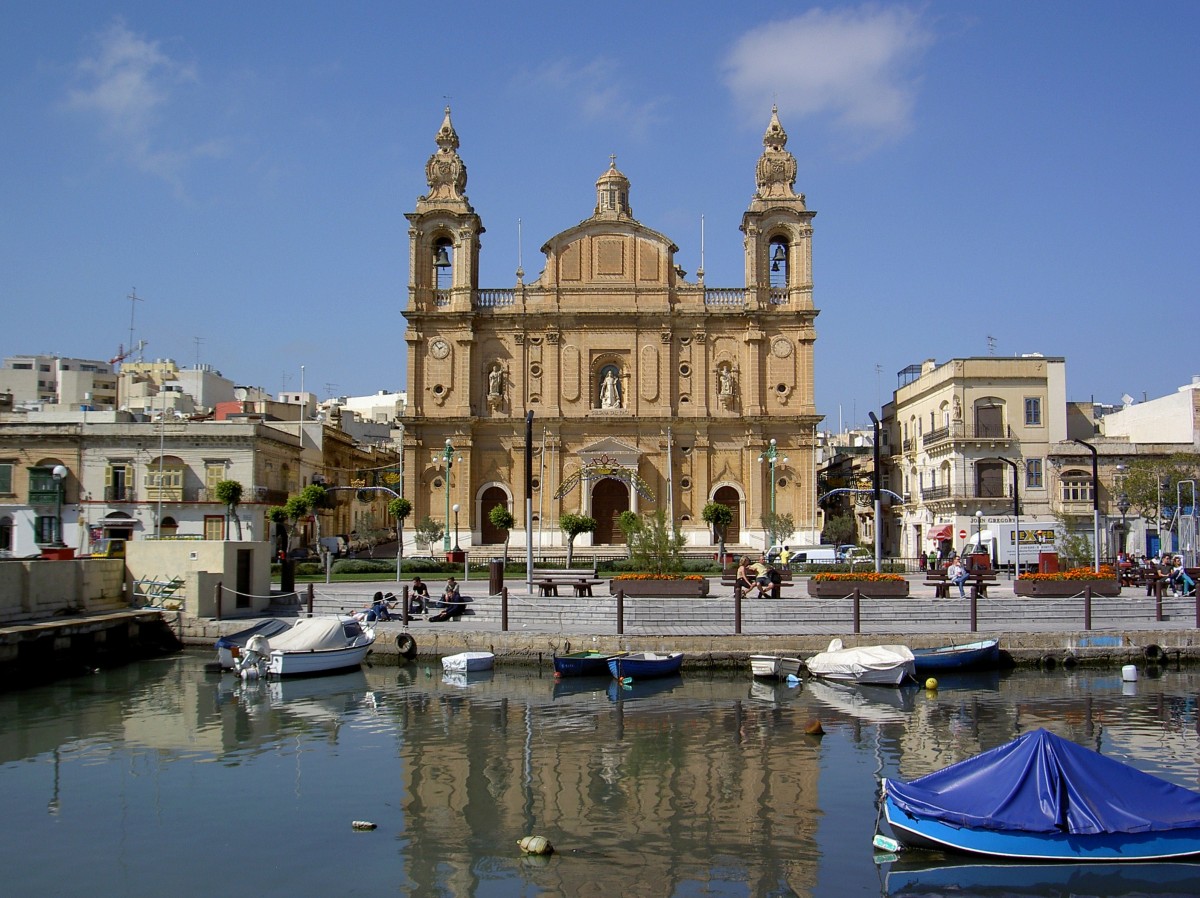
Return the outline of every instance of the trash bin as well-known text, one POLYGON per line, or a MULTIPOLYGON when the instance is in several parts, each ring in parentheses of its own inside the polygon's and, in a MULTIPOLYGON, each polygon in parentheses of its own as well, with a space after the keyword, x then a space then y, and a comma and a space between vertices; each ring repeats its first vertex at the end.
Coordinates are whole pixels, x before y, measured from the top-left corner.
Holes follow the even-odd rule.
POLYGON ((280 589, 282 593, 288 593, 294 591, 295 585, 295 561, 290 559, 284 559, 281 563, 281 584, 280 589))
POLYGON ((505 564, 504 559, 494 558, 489 561, 489 595, 499 595, 502 591, 504 584, 504 574, 505 564))
POLYGON ((1059 572, 1059 560, 1056 552, 1041 552, 1038 557, 1039 561, 1038 573, 1055 573, 1059 572))

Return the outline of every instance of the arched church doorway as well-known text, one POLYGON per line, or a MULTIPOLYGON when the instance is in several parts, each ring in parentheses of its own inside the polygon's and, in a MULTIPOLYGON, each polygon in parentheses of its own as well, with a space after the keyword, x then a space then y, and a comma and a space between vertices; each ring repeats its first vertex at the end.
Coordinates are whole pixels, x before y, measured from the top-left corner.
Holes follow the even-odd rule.
POLYGON ((617 520, 621 513, 630 509, 630 501, 629 490, 626 484, 611 478, 603 478, 592 489, 592 515, 597 523, 593 544, 598 545, 625 544, 625 536, 618 525, 617 520))
POLYGON ((737 490, 730 486, 722 486, 714 493, 713 501, 728 507, 732 513, 732 521, 726 529, 725 540, 727 545, 740 543, 740 498, 737 490))
POLYGON ((491 486, 483 491, 480 502, 480 518, 481 540, 482 544, 502 544, 505 540, 505 532, 493 525, 490 519, 490 513, 495 506, 508 507, 508 497, 504 490, 498 486, 491 486))

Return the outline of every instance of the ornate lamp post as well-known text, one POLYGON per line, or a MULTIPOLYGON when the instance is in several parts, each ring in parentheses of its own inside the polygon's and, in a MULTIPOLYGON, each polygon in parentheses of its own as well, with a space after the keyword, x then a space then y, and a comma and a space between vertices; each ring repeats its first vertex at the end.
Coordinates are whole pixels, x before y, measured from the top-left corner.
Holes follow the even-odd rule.
POLYGON ((68 475, 68 469, 60 464, 53 467, 51 474, 56 486, 56 511, 54 540, 52 545, 57 548, 64 545, 62 537, 63 526, 62 517, 62 500, 64 489, 64 482, 68 475))
MULTIPOLYGON (((771 438, 767 447, 758 458, 759 462, 767 461, 769 465, 770 493, 770 517, 772 529, 775 525, 776 495, 776 468, 777 462, 788 463, 788 457, 778 458, 778 451, 775 438, 771 438)), ((773 539, 777 535, 772 531, 770 535, 773 539)))
POLYGON ((456 554, 462 551, 459 544, 459 518, 458 518, 460 506, 457 502, 451 507, 454 515, 454 546, 453 550, 456 554))
POLYGON ((441 456, 445 469, 445 517, 447 528, 444 533, 443 542, 444 552, 449 553, 451 549, 449 527, 451 507, 450 496, 450 486, 451 474, 455 461, 462 462, 461 456, 456 459, 454 455, 454 449, 451 439, 447 438, 445 442, 445 448, 441 456))

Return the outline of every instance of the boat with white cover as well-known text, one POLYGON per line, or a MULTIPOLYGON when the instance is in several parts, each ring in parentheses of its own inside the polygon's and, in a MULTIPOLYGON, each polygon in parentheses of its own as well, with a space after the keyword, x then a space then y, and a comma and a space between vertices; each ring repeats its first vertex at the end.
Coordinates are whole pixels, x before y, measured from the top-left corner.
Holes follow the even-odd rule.
POLYGON ((269 639, 259 634, 251 637, 238 664, 238 671, 245 677, 260 674, 279 676, 310 675, 342 670, 359 666, 371 649, 376 637, 374 628, 364 628, 359 621, 350 617, 324 617, 298 620, 292 628, 269 639))
POLYGON ((494 654, 486 651, 469 651, 443 657, 442 662, 444 672, 468 672, 492 670, 494 662, 494 654))
POLYGON ((879 645, 844 648, 841 639, 834 638, 825 652, 819 653, 807 659, 805 664, 811 675, 827 679, 865 684, 896 686, 915 677, 915 662, 913 652, 905 645, 879 645))

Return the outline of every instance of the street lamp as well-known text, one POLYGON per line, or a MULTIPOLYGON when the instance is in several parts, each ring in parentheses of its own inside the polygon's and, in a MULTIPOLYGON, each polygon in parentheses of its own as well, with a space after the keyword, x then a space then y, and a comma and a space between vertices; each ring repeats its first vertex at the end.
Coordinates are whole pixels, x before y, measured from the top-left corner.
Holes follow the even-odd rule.
POLYGON ((451 507, 454 515, 454 548, 453 550, 456 554, 461 552, 458 535, 459 530, 458 525, 459 522, 458 517, 460 506, 457 502, 451 507))
POLYGON ((67 467, 60 464, 54 466, 51 472, 52 477, 56 484, 56 529, 52 545, 59 548, 64 545, 62 537, 63 524, 62 519, 62 500, 64 489, 63 483, 69 474, 67 467))
POLYGON ((778 451, 775 438, 771 438, 768 446, 760 455, 758 459, 760 463, 765 460, 769 463, 770 491, 770 511, 771 537, 775 537, 774 529, 776 525, 775 519, 776 501, 776 479, 775 475, 777 462, 788 463, 788 457, 778 458, 778 451))
POLYGON ((1073 439, 1072 441, 1087 448, 1091 452, 1092 460, 1093 524, 1093 538, 1094 572, 1100 572, 1100 515, 1098 469, 1098 452, 1095 446, 1081 439, 1073 439))
POLYGON ((881 573, 881 494, 880 490, 881 474, 881 423, 873 412, 868 412, 873 426, 873 501, 874 523, 874 550, 875 572, 881 573))
MULTIPOLYGON (((455 461, 462 462, 461 455, 456 459, 454 455, 454 449, 450 437, 445 440, 445 448, 441 456, 445 469, 445 519, 448 526, 450 517, 450 484, 451 472, 455 461)), ((450 536, 448 528, 443 536, 443 552, 450 553, 450 536)))
POLYGON ((1015 552, 1014 573, 1015 578, 1020 578, 1020 556, 1021 538, 1019 524, 1020 507, 1019 500, 1018 469, 1017 462, 1000 456, 999 460, 1009 465, 1012 469, 1012 490, 1014 521, 1015 552))

